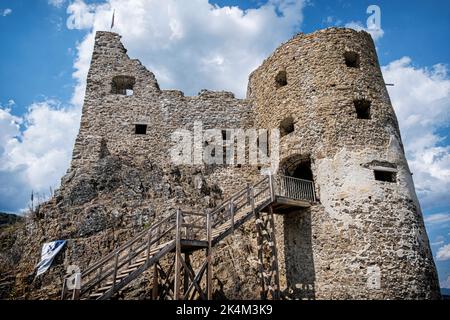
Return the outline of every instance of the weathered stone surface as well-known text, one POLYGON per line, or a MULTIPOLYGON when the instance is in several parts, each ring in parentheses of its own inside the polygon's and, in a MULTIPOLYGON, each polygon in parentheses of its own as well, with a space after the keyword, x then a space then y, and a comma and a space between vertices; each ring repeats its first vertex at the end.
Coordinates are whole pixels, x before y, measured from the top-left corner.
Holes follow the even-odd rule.
MULTIPOLYGON (((19 235, 15 245, 23 249, 20 264, 14 271, 17 275, 14 297, 41 299, 58 297, 65 268, 73 263, 85 268, 147 226, 181 207, 202 211, 215 207, 224 198, 260 178, 258 168, 250 166, 175 166, 170 162, 171 133, 178 128, 192 129, 195 121, 202 121, 204 128, 277 128, 290 116, 294 122, 294 131, 281 139, 281 173, 289 173, 305 159, 310 161, 319 203, 309 209, 276 217, 276 232, 282 287, 285 297, 293 299, 431 299, 439 297, 437 276, 420 208, 402 145, 398 125, 382 76, 373 42, 369 34, 346 29, 328 29, 307 35, 300 34, 278 48, 250 77, 247 99, 236 99, 232 93, 203 90, 196 97, 187 97, 180 91, 160 90, 155 76, 137 61, 129 59, 117 33, 98 32, 88 79, 80 130, 74 149, 72 164, 55 197, 37 210, 19 235), (30 275, 39 259, 41 244, 54 239, 68 239, 67 247, 47 274, 35 281, 30 275), (112 94, 116 76, 134 77, 133 96, 112 94), (373 169, 379 166, 396 170, 396 183, 375 181, 373 169), (371 100, 370 119, 358 119, 354 99, 371 100), (360 62, 357 68, 347 67, 345 52, 356 52, 360 62), (147 135, 135 135, 135 124, 147 124, 147 135)), ((216 247, 214 258, 214 298, 259 299, 256 242, 253 221, 216 247)), ((125 298, 147 299, 151 297, 149 275, 143 275, 122 293, 125 298)))

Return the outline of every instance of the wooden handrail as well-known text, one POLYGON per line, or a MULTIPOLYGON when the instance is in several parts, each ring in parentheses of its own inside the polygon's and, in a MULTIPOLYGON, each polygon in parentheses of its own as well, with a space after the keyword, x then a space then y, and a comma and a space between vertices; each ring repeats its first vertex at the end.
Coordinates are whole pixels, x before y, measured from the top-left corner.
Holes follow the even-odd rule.
POLYGON ((127 242, 123 245, 116 249, 112 252, 97 262, 89 268, 82 273, 82 277, 85 277, 94 271, 101 265, 103 265, 106 261, 110 260, 115 257, 115 253, 117 252, 119 253, 124 251, 140 240, 146 235, 148 235, 149 231, 153 231, 154 230, 166 222, 167 222, 172 218, 176 216, 176 214, 172 214, 162 220, 149 228, 144 230, 132 239, 127 242))
MULTIPOLYGON (((209 213, 203 213, 178 210, 139 233, 133 238, 98 261, 82 273, 83 281, 82 294, 89 292, 105 280, 113 281, 109 294, 115 290, 116 280, 122 269, 132 264, 134 260, 146 252, 147 262, 151 257, 151 248, 156 243, 160 244, 162 239, 173 233, 167 245, 176 243, 179 249, 180 244, 182 228, 187 240, 204 239, 208 242, 208 252, 210 252, 213 241, 212 236, 212 229, 230 222, 228 233, 244 222, 242 216, 237 217, 240 211, 246 207, 250 209, 249 214, 254 214, 257 207, 269 200, 274 201, 279 196, 288 196, 294 199, 315 202, 314 182, 310 181, 281 175, 278 176, 265 176, 252 186, 248 186, 235 193, 209 213), (94 271, 99 271, 94 277, 89 277, 94 271), (192 216, 192 219, 184 219, 192 216)), ((118 284, 117 291, 124 286, 118 284)), ((210 277, 210 270, 208 266, 208 272, 210 277)))

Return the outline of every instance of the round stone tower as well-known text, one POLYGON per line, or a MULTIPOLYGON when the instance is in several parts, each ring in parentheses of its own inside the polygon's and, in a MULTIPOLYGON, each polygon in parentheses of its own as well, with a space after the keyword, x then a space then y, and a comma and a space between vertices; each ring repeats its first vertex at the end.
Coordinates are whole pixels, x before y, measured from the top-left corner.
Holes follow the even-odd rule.
POLYGON ((367 32, 333 28, 306 35, 300 34, 277 49, 250 77, 248 96, 254 107, 257 126, 264 128, 280 128, 281 134, 279 174, 314 180, 318 201, 313 207, 277 217, 276 224, 282 287, 294 298, 339 299, 351 298, 360 299, 431 299, 439 297, 438 279, 411 173, 406 160, 397 121, 380 68, 373 40, 367 32))

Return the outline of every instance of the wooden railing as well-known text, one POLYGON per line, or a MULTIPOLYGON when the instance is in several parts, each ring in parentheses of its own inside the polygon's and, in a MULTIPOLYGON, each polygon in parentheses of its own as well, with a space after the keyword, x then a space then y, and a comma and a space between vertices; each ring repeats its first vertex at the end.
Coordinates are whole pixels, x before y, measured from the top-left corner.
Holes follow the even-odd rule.
MULTIPOLYGON (((275 201, 278 196, 292 199, 312 202, 316 201, 313 182, 286 176, 266 176, 252 186, 248 185, 225 201, 208 214, 189 212, 179 210, 153 225, 148 229, 143 231, 126 243, 95 263, 81 274, 82 286, 76 296, 82 297, 104 284, 108 283, 113 286, 109 291, 114 292, 119 272, 139 260, 142 264, 143 257, 148 261, 155 250, 162 250, 165 245, 175 245, 178 252, 182 240, 199 241, 205 242, 210 249, 212 241, 217 242, 245 222, 248 217, 253 215, 258 208, 269 204, 275 201), (221 232, 215 234, 215 239, 211 239, 215 229, 221 232), (243 212, 247 215, 237 215, 243 212)), ((67 292, 65 285, 62 294, 63 300, 67 292)))
POLYGON ((274 189, 277 196, 283 197, 295 200, 299 200, 312 202, 316 202, 315 192, 314 185, 313 181, 304 180, 292 177, 279 175, 275 179, 275 185, 274 189))
MULTIPOLYGON (((173 240, 175 237, 176 224, 175 223, 177 214, 173 213, 159 222, 153 225, 148 229, 143 231, 129 241, 98 261, 87 269, 81 274, 82 286, 78 296, 82 297, 97 287, 107 282, 111 282, 113 290, 116 284, 118 272, 120 269, 132 264, 138 257, 141 258, 145 255, 149 259, 151 250, 163 243, 173 240)), ((66 293, 64 288, 62 294, 63 300, 66 293)), ((63 282, 66 283, 67 279, 63 282)))
POLYGON ((255 207, 258 203, 271 197, 270 190, 270 177, 266 176, 253 186, 248 184, 247 187, 236 193, 217 207, 210 213, 213 229, 228 222, 233 229, 235 223, 235 215, 245 207, 255 207))

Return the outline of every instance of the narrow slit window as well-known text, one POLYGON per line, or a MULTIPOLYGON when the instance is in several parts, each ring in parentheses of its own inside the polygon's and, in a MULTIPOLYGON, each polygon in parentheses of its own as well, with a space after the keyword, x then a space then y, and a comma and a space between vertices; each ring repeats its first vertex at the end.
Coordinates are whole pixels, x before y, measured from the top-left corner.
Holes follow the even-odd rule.
POLYGON ((356 100, 355 99, 354 104, 356 111, 358 120, 359 119, 364 119, 368 120, 371 119, 371 102, 363 99, 364 100, 356 100))
POLYGON ((397 178, 397 176, 396 172, 387 171, 375 170, 374 171, 375 180, 385 182, 391 183, 395 183, 397 178))
POLYGON ((229 164, 227 163, 228 153, 227 155, 228 147, 228 143, 227 130, 222 130, 221 133, 222 133, 223 147, 223 154, 222 152, 223 158, 223 164, 225 165, 229 164))
POLYGON ((344 54, 345 62, 348 68, 359 68, 360 66, 360 57, 358 53, 349 51, 344 54))
POLYGON ((276 83, 276 87, 279 88, 287 85, 288 84, 287 79, 287 75, 286 71, 280 71, 277 75, 275 79, 276 83))
POLYGON ((138 135, 146 135, 147 133, 147 125, 141 124, 136 124, 135 127, 135 134, 138 135))
POLYGON ((221 131, 222 133, 222 137, 223 141, 227 141, 227 135, 228 131, 227 130, 223 130, 221 131))
POLYGON ((128 76, 117 76, 113 78, 112 85, 112 93, 115 94, 127 96, 132 96, 134 93, 134 86, 136 81, 134 77, 128 76))

